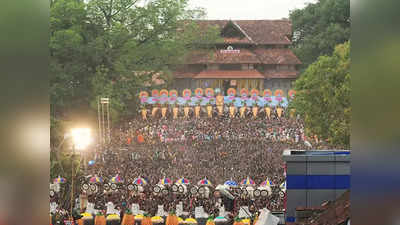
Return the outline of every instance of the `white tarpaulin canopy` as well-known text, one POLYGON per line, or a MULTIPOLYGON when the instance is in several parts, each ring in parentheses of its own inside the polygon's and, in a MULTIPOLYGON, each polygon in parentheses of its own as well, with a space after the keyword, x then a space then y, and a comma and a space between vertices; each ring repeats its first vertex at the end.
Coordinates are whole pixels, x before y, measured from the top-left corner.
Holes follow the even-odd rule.
POLYGON ((260 215, 255 225, 277 225, 279 222, 279 218, 273 215, 272 214, 268 209, 264 208, 260 210, 260 215))

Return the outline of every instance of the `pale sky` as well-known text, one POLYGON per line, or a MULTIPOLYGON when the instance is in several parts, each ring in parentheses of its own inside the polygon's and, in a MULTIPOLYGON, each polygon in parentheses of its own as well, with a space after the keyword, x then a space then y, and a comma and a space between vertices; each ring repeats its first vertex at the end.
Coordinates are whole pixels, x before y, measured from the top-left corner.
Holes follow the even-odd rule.
POLYGON ((289 12, 294 9, 300 8, 304 8, 307 3, 314 3, 318 0, 189 0, 190 8, 200 7, 205 9, 207 13, 206 19, 226 19, 241 20, 249 19, 247 20, 266 19, 280 19, 289 17, 289 12))

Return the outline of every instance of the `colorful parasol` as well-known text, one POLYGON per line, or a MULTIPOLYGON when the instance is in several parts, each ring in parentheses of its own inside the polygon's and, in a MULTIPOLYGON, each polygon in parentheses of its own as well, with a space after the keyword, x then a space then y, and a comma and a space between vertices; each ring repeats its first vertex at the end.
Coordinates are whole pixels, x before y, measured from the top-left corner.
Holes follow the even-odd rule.
POLYGON ((167 185, 171 184, 171 180, 167 178, 164 177, 164 178, 159 181, 159 184, 167 185))
POLYGON ((151 219, 152 222, 155 223, 163 223, 164 221, 164 219, 162 217, 158 216, 153 216, 151 219))
POLYGON ((243 219, 240 221, 244 224, 246 224, 250 225, 251 223, 250 219, 243 219))
POLYGON ((196 219, 192 218, 187 218, 185 221, 186 224, 197 224, 197 223, 196 219))
POLYGON ((284 181, 280 186, 281 191, 282 190, 286 190, 286 181, 284 181))
POLYGON ((140 177, 136 178, 133 182, 133 184, 140 185, 146 185, 147 183, 147 181, 143 178, 140 177))
POLYGON ((248 177, 247 178, 242 180, 240 183, 242 185, 254 185, 255 184, 253 180, 248 177))
POLYGON ((107 220, 120 220, 120 216, 116 214, 111 214, 107 216, 106 219, 107 220))
POLYGON ((207 185, 211 186, 212 185, 211 181, 210 181, 206 178, 203 179, 198 182, 198 185, 207 185))
POLYGON ((135 220, 140 220, 141 221, 142 220, 144 216, 140 214, 136 215, 135 218, 134 216, 135 220))
POLYGON ((102 183, 103 181, 101 177, 98 177, 97 175, 92 177, 91 177, 89 181, 91 183, 102 183))
POLYGON ((182 178, 178 180, 174 183, 183 184, 190 184, 189 180, 185 179, 186 178, 182 178))
POLYGON ((118 175, 116 175, 116 176, 111 178, 111 182, 114 183, 123 183, 123 179, 118 175))
POLYGON ((230 180, 227 181, 223 184, 231 187, 237 187, 238 185, 236 182, 231 179, 232 180, 230 180))
POLYGON ((66 183, 66 179, 59 176, 53 180, 53 183, 60 184, 66 183))
POLYGON ((260 186, 264 187, 267 186, 271 187, 272 185, 272 183, 268 177, 264 182, 262 182, 260 186))

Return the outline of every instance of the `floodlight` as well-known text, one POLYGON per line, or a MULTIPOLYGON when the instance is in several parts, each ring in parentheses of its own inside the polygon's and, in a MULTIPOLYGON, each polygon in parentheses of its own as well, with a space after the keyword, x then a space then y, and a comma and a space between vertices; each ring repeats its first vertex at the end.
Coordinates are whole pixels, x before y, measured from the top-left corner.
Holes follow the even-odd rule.
POLYGON ((89 128, 75 128, 71 130, 71 134, 74 145, 76 150, 82 150, 84 149, 92 142, 91 131, 89 128))

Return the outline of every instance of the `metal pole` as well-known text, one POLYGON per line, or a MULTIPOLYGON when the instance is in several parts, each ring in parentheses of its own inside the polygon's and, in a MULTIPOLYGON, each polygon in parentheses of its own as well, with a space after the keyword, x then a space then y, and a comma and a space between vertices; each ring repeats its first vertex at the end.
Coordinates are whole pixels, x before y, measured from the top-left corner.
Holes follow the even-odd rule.
POLYGON ((110 103, 108 100, 107 105, 107 118, 108 132, 108 143, 112 142, 111 141, 110 130, 110 122, 109 111, 109 107, 110 103))
POLYGON ((101 114, 100 113, 100 97, 98 97, 98 127, 99 131, 98 129, 99 134, 98 139, 99 137, 100 145, 102 145, 101 142, 101 124, 100 120, 101 122, 100 118, 101 114))
POLYGON ((102 127, 102 141, 103 145, 105 143, 104 136, 105 135, 104 128, 104 106, 102 102, 101 105, 101 113, 102 127))
POLYGON ((71 171, 72 169, 71 184, 71 200, 70 205, 71 203, 70 213, 71 219, 73 219, 72 214, 73 216, 73 210, 74 194, 74 162, 75 148, 75 144, 73 144, 73 148, 72 161, 72 166, 70 167, 72 167, 71 171))

